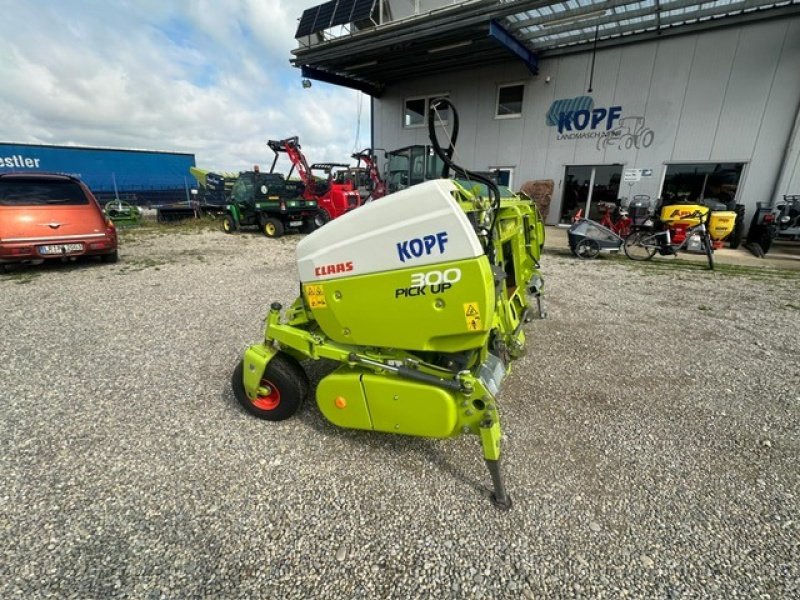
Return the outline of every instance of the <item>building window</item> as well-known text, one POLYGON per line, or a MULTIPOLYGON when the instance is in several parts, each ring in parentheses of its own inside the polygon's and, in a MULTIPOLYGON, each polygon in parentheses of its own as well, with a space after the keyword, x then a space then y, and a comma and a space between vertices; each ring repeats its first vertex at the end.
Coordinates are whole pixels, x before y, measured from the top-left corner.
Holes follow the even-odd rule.
POLYGON ((490 167, 490 171, 494 176, 495 181, 499 185, 511 188, 513 184, 513 167, 490 167))
POLYGON ((735 200, 744 165, 743 163, 692 163, 688 164, 668 164, 666 170, 662 192, 663 203, 676 202, 694 203, 706 200, 714 200, 726 205, 730 211, 735 205, 735 200))
POLYGON ((514 118, 522 116, 522 112, 524 93, 524 84, 512 84, 498 87, 496 111, 495 118, 514 118))
MULTIPOLYGON (((448 94, 437 94, 429 96, 405 99, 404 108, 403 127, 408 128, 423 127, 427 125, 427 113, 431 100, 442 97, 448 97, 448 94)), ((439 117, 435 121, 436 124, 444 123, 445 124, 449 123, 449 109, 439 109, 439 117)))

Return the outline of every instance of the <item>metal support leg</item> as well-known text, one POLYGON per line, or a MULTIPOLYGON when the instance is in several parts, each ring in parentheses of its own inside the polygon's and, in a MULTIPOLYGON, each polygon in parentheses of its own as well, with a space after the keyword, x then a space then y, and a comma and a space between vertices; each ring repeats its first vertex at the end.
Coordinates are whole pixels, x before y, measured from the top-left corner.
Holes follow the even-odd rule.
POLYGON ((486 463, 492 479, 494 490, 491 494, 491 500, 494 506, 504 511, 509 510, 512 506, 511 497, 507 494, 500 469, 500 461, 486 459, 486 463))
POLYGON ((544 319, 548 316, 545 308, 543 299, 541 295, 537 295, 536 298, 538 311, 540 319, 544 319))
POLYGON ((501 434, 499 422, 489 416, 480 423, 480 433, 485 461, 491 476, 494 490, 491 494, 491 500, 494 505, 502 510, 509 510, 512 505, 511 500, 505 489, 504 483, 500 469, 500 444, 501 434))

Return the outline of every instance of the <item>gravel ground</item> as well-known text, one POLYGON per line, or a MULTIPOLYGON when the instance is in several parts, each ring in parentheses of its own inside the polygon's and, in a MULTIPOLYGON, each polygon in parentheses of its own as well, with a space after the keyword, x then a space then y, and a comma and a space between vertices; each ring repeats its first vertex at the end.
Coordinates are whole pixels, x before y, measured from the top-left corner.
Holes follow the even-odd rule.
MULTIPOLYGON (((515 508, 500 513, 486 500, 487 474, 476 437, 437 441, 338 429, 324 421, 312 400, 288 422, 269 423, 247 416, 234 401, 228 378, 244 347, 259 338, 269 302, 294 300, 298 287, 292 256, 298 235, 271 241, 253 232, 228 237, 220 232, 151 234, 124 233, 120 263, 28 268, 0 277, 2 296, 0 478, 0 598, 446 598, 639 597, 783 598, 800 596, 799 438, 800 410, 800 280, 797 273, 708 272, 697 266, 642 266, 621 259, 581 262, 554 251, 543 257, 550 318, 529 324, 529 351, 505 381, 500 400, 505 434, 503 467, 515 508)), ((315 382, 331 365, 306 364, 315 382)))

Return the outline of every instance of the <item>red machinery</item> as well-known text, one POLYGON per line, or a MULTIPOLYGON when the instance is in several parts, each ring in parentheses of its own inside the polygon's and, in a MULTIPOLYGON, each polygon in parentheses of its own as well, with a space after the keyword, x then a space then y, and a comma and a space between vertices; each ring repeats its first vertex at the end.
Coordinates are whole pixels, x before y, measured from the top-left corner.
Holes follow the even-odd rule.
POLYGON ((371 190, 368 199, 373 200, 380 198, 386 195, 387 191, 386 185, 381 177, 378 169, 376 156, 370 152, 370 149, 365 149, 357 153, 351 154, 352 158, 358 161, 358 167, 363 162, 365 166, 368 176, 371 182, 371 190))
POLYGON ((287 176, 287 180, 296 167, 299 176, 304 185, 303 196, 306 200, 316 200, 320 209, 320 217, 321 221, 316 224, 321 225, 328 220, 334 219, 361 205, 361 198, 349 179, 342 183, 333 182, 334 168, 347 166, 334 163, 322 163, 309 165, 301 150, 298 137, 294 136, 283 140, 268 140, 268 146, 276 153, 269 173, 274 170, 280 152, 285 152, 292 163, 292 168, 287 176), (327 181, 320 181, 312 174, 316 170, 324 171, 327 181))

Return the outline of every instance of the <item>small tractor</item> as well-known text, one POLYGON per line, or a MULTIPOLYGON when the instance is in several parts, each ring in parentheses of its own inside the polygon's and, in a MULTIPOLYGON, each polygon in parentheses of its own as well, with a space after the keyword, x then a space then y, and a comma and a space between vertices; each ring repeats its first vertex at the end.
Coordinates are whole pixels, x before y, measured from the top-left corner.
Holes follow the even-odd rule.
POLYGON ((234 396, 251 415, 276 422, 293 416, 309 392, 309 379, 298 361, 326 359, 339 363, 338 369, 323 377, 316 387, 316 400, 322 414, 333 424, 347 428, 437 438, 474 434, 478 437, 493 484, 492 502, 502 510, 512 507, 500 470, 501 440, 498 393, 514 359, 523 355, 526 339, 525 324, 544 315, 541 299, 543 283, 538 266, 545 232, 538 211, 529 198, 502 193, 492 181, 453 164, 448 156, 436 140, 433 122, 436 109, 453 107, 446 98, 434 100, 427 120, 435 152, 459 178, 428 181, 390 195, 343 216, 301 240, 296 249, 301 294, 287 310, 275 302, 268 311, 263 339, 247 348, 231 377, 234 396))
POLYGON ((317 215, 316 223, 318 227, 331 220, 337 218, 361 205, 362 201, 351 180, 338 183, 335 180, 336 169, 348 168, 348 165, 333 163, 317 163, 309 165, 301 149, 298 137, 294 136, 283 140, 268 140, 268 146, 276 153, 269 173, 273 173, 280 153, 285 153, 293 164, 287 178, 291 176, 296 168, 303 185, 301 193, 306 200, 313 200, 317 202, 320 209, 317 215), (322 181, 313 175, 313 171, 321 171, 325 174, 322 181))
POLYGON ((319 217, 319 210, 316 200, 303 197, 300 182, 286 181, 281 174, 271 173, 261 173, 257 166, 251 171, 246 171, 239 174, 232 187, 223 222, 223 230, 228 233, 233 233, 243 227, 258 227, 267 237, 278 238, 291 229, 299 229, 306 233, 316 230, 319 217))
POLYGON ((800 195, 784 195, 782 200, 766 203, 758 202, 747 236, 747 247, 757 256, 763 257, 770 249, 775 239, 800 240, 800 195))
MULTIPOLYGON (((386 185, 380 174, 377 164, 377 157, 372 153, 370 149, 365 149, 350 156, 357 161, 357 166, 354 170, 360 174, 362 170, 368 179, 368 184, 365 188, 365 195, 361 197, 366 201, 375 200, 384 197, 387 193, 386 185), (364 165, 363 169, 361 166, 362 162, 364 165)), ((361 186, 356 185, 361 190, 361 186)))

